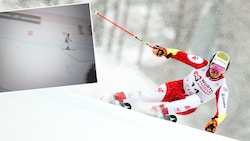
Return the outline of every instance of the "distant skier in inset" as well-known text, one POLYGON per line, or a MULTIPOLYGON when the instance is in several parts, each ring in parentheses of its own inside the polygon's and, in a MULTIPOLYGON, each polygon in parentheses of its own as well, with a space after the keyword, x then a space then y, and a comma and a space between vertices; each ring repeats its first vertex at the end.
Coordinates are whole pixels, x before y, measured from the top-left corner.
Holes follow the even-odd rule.
POLYGON ((66 49, 67 50, 68 50, 70 49, 69 45, 70 47, 70 42, 72 42, 72 38, 71 40, 69 36, 71 35, 68 33, 67 34, 65 38, 65 42, 67 46, 66 49))

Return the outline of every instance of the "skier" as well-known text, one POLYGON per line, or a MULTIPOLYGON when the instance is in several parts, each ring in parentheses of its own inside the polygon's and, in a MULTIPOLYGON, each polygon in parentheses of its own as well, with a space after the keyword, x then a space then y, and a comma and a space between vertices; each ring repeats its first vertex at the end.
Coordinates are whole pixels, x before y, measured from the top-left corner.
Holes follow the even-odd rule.
POLYGON ((206 131, 214 133, 218 125, 225 119, 226 115, 228 95, 229 92, 227 86, 225 78, 223 74, 228 68, 230 64, 230 60, 228 54, 222 51, 219 51, 212 55, 209 61, 206 60, 198 56, 189 54, 185 52, 175 49, 168 48, 156 46, 153 48, 153 52, 156 56, 160 57, 164 56, 167 58, 172 58, 179 61, 184 63, 194 68, 189 75, 180 80, 176 80, 168 82, 157 87, 155 90, 151 91, 125 92, 124 91, 116 93, 106 97, 106 101, 114 104, 118 104, 122 106, 127 106, 132 109, 149 115, 158 117, 160 118, 169 117, 169 115, 187 115, 193 113, 198 107, 198 106, 207 102, 214 98, 216 99, 216 113, 212 119, 205 126, 206 131), (141 104, 142 107, 137 106, 141 104))
POLYGON ((65 38, 65 42, 67 45, 66 51, 67 50, 71 49, 69 47, 71 41, 72 41, 69 36, 71 35, 68 33, 67 34, 65 38))

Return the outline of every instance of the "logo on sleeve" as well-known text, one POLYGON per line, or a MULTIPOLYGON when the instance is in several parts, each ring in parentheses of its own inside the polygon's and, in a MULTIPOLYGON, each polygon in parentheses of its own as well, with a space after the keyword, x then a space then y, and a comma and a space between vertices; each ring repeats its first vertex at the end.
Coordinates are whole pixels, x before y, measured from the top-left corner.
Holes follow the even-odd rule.
POLYGON ((187 56, 190 61, 194 63, 199 64, 203 63, 204 59, 203 61, 203 58, 200 57, 195 55, 189 55, 187 56))

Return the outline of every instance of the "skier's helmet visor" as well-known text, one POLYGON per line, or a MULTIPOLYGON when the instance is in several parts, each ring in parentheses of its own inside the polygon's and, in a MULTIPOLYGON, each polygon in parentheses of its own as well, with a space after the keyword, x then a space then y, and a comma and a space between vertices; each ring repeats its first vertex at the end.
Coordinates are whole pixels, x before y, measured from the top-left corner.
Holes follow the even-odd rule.
POLYGON ((213 62, 210 66, 210 68, 220 73, 225 71, 227 69, 223 67, 214 63, 213 62))

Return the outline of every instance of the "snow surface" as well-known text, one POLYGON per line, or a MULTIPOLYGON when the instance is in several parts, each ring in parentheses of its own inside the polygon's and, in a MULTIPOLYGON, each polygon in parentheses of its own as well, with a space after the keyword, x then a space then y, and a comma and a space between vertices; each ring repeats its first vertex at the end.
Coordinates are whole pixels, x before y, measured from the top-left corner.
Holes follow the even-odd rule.
POLYGON ((233 139, 206 132, 176 123, 173 123, 145 115, 140 113, 102 102, 96 99, 100 96, 119 89, 126 88, 132 90, 143 88, 154 85, 151 81, 147 80, 146 77, 139 73, 136 68, 126 66, 122 63, 116 65, 115 61, 110 61, 112 55, 107 55, 100 49, 96 49, 96 58, 98 77, 98 83, 60 87, 10 92, 0 93, 0 140, 5 141, 21 140, 30 141, 53 141, 58 140, 62 141, 103 140, 118 140, 122 141, 133 140, 163 140, 170 139, 173 141, 182 140, 233 141, 233 139), (129 71, 130 76, 127 75, 129 71), (131 85, 132 81, 134 85, 131 85))

